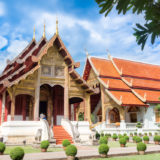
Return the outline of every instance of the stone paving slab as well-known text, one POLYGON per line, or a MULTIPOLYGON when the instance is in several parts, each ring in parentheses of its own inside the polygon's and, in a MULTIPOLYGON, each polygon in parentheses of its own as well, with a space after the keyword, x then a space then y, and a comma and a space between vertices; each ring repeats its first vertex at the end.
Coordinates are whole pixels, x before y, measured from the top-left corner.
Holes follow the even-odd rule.
MULTIPOLYGON (((53 152, 39 153, 35 153, 25 154, 24 160, 66 160, 66 156, 64 151, 60 151, 58 152, 53 152)), ((128 147, 122 148, 118 147, 120 148, 110 148, 109 153, 108 152, 109 157, 123 156, 132 155, 136 155, 137 153, 136 147, 128 147)), ((98 151, 96 147, 85 147, 87 148, 80 147, 78 151, 77 157, 81 159, 84 158, 86 159, 90 158, 99 157, 98 151)), ((160 153, 160 145, 156 145, 152 146, 148 146, 147 149, 146 153, 160 153)), ((11 160, 9 156, 10 155, 1 155, 0 158, 0 160, 11 160)))

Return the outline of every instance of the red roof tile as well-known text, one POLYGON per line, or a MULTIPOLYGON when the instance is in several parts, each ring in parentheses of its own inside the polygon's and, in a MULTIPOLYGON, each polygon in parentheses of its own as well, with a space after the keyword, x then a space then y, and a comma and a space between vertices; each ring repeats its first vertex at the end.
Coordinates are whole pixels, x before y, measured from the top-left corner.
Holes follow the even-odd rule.
POLYGON ((107 85, 109 81, 109 89, 125 90, 130 90, 130 88, 120 79, 105 78, 104 78, 101 78, 101 80, 103 80, 107 85))
POLYGON ((120 78, 120 76, 112 64, 112 62, 108 60, 97 58, 91 57, 91 60, 94 66, 99 73, 101 75, 109 77, 120 78))
POLYGON ((126 60, 115 58, 113 58, 113 62, 114 61, 116 65, 119 69, 120 71, 122 68, 122 74, 125 75, 133 77, 138 77, 152 79, 156 79, 160 80, 160 67, 159 65, 155 65, 149 64, 138 62, 126 60))
POLYGON ((144 97, 146 93, 146 98, 147 102, 155 103, 153 102, 157 103, 160 103, 159 99, 160 97, 160 91, 147 90, 139 89, 135 89, 133 90, 141 96, 144 97))
POLYGON ((115 97, 120 101, 121 98, 122 102, 122 105, 126 105, 124 106, 131 105, 142 106, 146 106, 146 104, 145 104, 139 99, 131 92, 117 91, 110 91, 114 96, 115 97))
POLYGON ((135 78, 131 78, 125 77, 124 79, 128 81, 129 82, 133 81, 132 82, 132 87, 135 88, 142 88, 145 89, 143 88, 147 89, 160 90, 160 81, 151 80, 141 79, 135 78))

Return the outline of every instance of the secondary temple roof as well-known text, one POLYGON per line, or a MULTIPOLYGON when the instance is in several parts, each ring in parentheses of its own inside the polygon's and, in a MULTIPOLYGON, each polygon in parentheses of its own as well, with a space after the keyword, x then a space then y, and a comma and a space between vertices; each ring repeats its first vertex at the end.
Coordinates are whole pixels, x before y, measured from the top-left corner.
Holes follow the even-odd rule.
POLYGON ((147 103, 160 103, 159 96, 160 98, 160 66, 126 60, 123 59, 113 58, 110 55, 108 60, 100 58, 88 56, 83 76, 83 78, 87 81, 91 68, 92 68, 98 79, 100 83, 104 86, 106 93, 107 94, 115 101, 120 105, 123 106, 135 105, 136 106, 147 106, 147 103))

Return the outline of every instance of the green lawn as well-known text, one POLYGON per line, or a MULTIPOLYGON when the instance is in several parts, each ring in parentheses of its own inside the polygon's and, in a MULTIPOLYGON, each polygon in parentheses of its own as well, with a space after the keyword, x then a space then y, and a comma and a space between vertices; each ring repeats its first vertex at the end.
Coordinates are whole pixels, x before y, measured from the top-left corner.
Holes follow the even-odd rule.
MULTIPOLYGON (((19 146, 22 147, 24 149, 25 153, 37 153, 42 151, 39 149, 34 148, 31 146, 19 146)), ((64 149, 60 148, 50 148, 46 151, 50 152, 54 152, 61 151, 64 149)), ((6 146, 5 154, 9 154, 10 152, 15 146, 6 146)))
MULTIPOLYGON (((130 156, 117 157, 111 158, 105 158, 101 159, 103 158, 89 159, 90 160, 160 160, 160 154, 150 154, 146 155, 142 155, 130 156)), ((88 159, 84 159, 82 160, 86 160, 88 159)))

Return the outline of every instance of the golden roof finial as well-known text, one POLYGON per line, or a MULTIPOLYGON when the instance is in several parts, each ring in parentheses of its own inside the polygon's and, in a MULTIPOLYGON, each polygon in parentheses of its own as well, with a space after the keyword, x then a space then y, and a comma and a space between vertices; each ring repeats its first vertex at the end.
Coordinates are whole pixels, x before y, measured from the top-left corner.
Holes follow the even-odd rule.
POLYGON ((43 34, 43 38, 45 38, 45 19, 44 21, 44 29, 43 34))
POLYGON ((33 40, 35 40, 35 25, 34 27, 33 36, 33 40))
POLYGON ((58 35, 59 34, 58 29, 58 18, 56 16, 56 35, 58 35))

